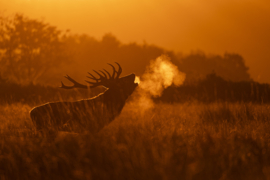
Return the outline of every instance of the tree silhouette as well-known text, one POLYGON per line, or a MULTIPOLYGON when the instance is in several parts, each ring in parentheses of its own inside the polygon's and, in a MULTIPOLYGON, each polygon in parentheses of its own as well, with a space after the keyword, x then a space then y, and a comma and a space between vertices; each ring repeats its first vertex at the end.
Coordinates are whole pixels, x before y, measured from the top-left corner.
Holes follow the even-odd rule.
POLYGON ((41 21, 29 19, 17 13, 12 19, 8 18, 0 17, 0 74, 5 78, 11 79, 19 83, 40 82, 43 84, 57 85, 62 75, 67 73, 78 79, 84 79, 85 73, 93 68, 102 68, 105 63, 112 63, 116 61, 123 66, 125 74, 133 72, 137 75, 142 75, 150 61, 163 54, 167 54, 173 63, 178 66, 179 70, 187 74, 186 81, 192 82, 193 80, 204 79, 207 74, 214 72, 226 80, 235 81, 250 81, 251 79, 242 56, 232 53, 226 53, 222 56, 218 55, 206 55, 202 52, 197 52, 182 56, 155 45, 146 43, 140 44, 134 42, 123 44, 116 37, 111 34, 105 34, 101 40, 98 40, 85 34, 80 35, 68 34, 64 34, 55 27, 41 21))
POLYGON ((60 65, 65 61, 67 56, 63 46, 63 42, 61 42, 61 31, 57 30, 57 28, 41 21, 30 19, 20 14, 15 14, 13 18, 1 18, 0 31, 0 46, 1 56, 0 65, 1 65, 0 69, 3 76, 8 78, 19 83, 36 83, 39 78, 45 73, 52 68, 56 68, 60 65))
POLYGON ((216 55, 205 55, 205 53, 201 52, 196 52, 183 57, 180 57, 182 63, 179 65, 179 69, 187 74, 187 78, 186 80, 190 81, 195 80, 202 79, 206 78, 206 75, 210 73, 214 72, 219 76, 227 80, 238 82, 241 81, 250 81, 252 80, 248 72, 248 68, 245 64, 243 57, 238 54, 232 53, 225 53, 224 56, 216 55))

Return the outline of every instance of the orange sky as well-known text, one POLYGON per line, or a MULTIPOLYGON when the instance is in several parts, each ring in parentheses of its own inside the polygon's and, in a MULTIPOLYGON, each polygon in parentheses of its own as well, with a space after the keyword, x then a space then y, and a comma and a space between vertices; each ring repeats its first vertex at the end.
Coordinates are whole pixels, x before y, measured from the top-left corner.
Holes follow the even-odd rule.
POLYGON ((250 73, 253 79, 262 82, 270 82, 270 0, 264 0, 165 0, 60 0, 0 0, 0 12, 9 15, 16 12, 20 12, 31 18, 43 19, 52 25, 55 25, 61 29, 70 29, 72 33, 85 33, 99 39, 106 33, 110 32, 116 36, 121 42, 126 43, 135 41, 139 43, 145 41, 150 44, 154 44, 178 52, 188 53, 195 50, 201 50, 207 53, 215 53, 222 54, 225 52, 235 52, 241 54, 250 68, 250 73))

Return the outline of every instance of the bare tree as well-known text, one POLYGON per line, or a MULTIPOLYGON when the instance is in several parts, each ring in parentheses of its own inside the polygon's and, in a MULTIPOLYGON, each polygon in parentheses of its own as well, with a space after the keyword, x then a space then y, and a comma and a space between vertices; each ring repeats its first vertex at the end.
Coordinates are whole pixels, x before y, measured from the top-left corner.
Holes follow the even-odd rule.
MULTIPOLYGON (((135 78, 135 74, 131 74, 124 77, 119 78, 122 71, 121 66, 117 63, 119 67, 118 72, 113 65, 109 64, 113 69, 113 73, 111 74, 105 69, 99 72, 94 70, 94 72, 100 77, 97 78, 89 72, 88 78, 96 82, 89 81, 85 81, 90 84, 89 88, 93 88, 99 86, 103 86, 109 89, 95 97, 74 102, 52 102, 33 108, 30 113, 30 116, 35 126, 38 131, 48 132, 48 130, 60 130, 80 132, 85 131, 89 131, 93 133, 97 133, 101 129, 107 124, 111 122, 115 117, 119 115, 121 111, 124 106, 127 99, 134 91, 138 84, 134 82, 135 78)), ((78 88, 82 88, 87 89, 89 86, 79 83, 67 75, 66 78, 74 84, 71 86, 67 86, 62 83, 61 88, 68 89, 78 88)))

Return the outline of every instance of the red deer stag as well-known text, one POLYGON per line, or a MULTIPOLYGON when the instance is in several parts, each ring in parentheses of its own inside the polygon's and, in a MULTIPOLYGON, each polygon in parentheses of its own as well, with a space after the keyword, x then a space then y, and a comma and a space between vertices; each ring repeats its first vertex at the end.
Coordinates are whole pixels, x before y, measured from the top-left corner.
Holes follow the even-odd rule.
MULTIPOLYGON (((39 131, 57 130, 80 132, 85 131, 89 131, 93 133, 96 133, 118 116, 123 108, 127 99, 134 91, 138 84, 134 82, 135 80, 135 74, 131 74, 127 76, 119 78, 122 71, 121 66, 117 63, 116 63, 119 67, 118 71, 116 71, 114 65, 109 64, 113 69, 112 75, 106 70, 98 72, 99 71, 92 70, 100 77, 96 78, 95 76, 88 72, 88 78, 93 80, 96 82, 85 81, 90 84, 90 88, 101 86, 108 88, 106 91, 93 98, 72 102, 50 102, 34 108, 30 111, 30 116, 38 132, 39 131)), ((66 78, 74 84, 71 86, 67 86, 62 83, 61 88, 65 89, 82 88, 87 89, 87 86, 79 83, 67 75, 66 78)))

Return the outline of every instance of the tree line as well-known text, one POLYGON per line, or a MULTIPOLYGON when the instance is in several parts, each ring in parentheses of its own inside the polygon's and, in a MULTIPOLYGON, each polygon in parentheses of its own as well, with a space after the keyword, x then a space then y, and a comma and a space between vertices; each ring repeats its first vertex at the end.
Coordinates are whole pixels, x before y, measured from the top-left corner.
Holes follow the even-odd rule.
POLYGON ((106 34, 99 40, 88 35, 84 34, 72 34, 69 30, 63 31, 41 20, 33 19, 27 17, 22 14, 16 14, 11 17, 0 17, 0 73, 3 78, 19 84, 25 84, 58 85, 63 78, 63 75, 68 74, 73 77, 82 81, 85 77, 88 71, 98 68, 103 69, 107 63, 119 62, 123 68, 123 74, 128 74, 132 72, 138 75, 142 75, 150 60, 154 59, 163 54, 167 54, 173 63, 178 66, 179 70, 186 73, 187 82, 194 82, 206 78, 207 74, 214 72, 219 76, 226 80, 235 82, 252 80, 249 74, 248 69, 242 56, 234 53, 226 53, 223 55, 207 55, 202 52, 195 52, 185 55, 171 51, 165 49, 148 43, 139 44, 134 42, 125 44, 120 42, 113 34, 106 34))
MULTIPOLYGON (((200 80, 195 84, 185 83, 179 87, 171 86, 165 89, 161 96, 157 98, 153 98, 154 102, 177 103, 182 103, 192 101, 207 103, 216 102, 240 102, 249 103, 249 102, 262 104, 266 103, 270 103, 270 84, 263 84, 251 81, 241 81, 239 82, 227 81, 213 73, 207 75, 205 79, 200 80)), ((71 101, 93 97, 103 91, 105 90, 102 88, 95 88, 87 91, 83 89, 66 90, 57 87, 45 86, 39 84, 35 85, 31 83, 27 85, 23 85, 6 80, 0 76, 0 104, 25 103, 33 106, 52 101, 71 101)))
POLYGON ((195 101, 207 103, 216 102, 227 102, 250 103, 257 103, 259 104, 270 103, 270 85, 268 84, 251 81, 243 81, 235 82, 227 80, 219 76, 214 72, 207 75, 204 79, 200 80, 195 84, 183 83, 185 84, 179 87, 171 86, 165 89, 161 97, 155 99, 156 102, 181 103, 191 101, 195 101))

